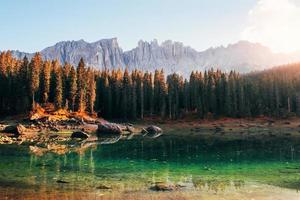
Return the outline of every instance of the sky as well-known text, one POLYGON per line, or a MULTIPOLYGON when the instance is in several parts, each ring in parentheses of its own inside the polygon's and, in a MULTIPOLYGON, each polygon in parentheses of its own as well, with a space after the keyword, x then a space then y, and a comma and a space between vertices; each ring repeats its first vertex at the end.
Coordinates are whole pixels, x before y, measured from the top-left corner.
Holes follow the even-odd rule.
POLYGON ((88 42, 93 42, 101 39, 117 37, 122 50, 128 50, 137 46, 139 39, 150 41, 157 38, 159 42, 167 40, 179 41, 200 51, 213 47, 234 43, 240 40, 248 40, 252 42, 258 42, 269 47, 276 52, 288 52, 300 50, 300 0, 104 0, 6 0, 0 0, 0 50, 16 49, 27 52, 34 52, 39 51, 60 41, 83 39, 88 42))

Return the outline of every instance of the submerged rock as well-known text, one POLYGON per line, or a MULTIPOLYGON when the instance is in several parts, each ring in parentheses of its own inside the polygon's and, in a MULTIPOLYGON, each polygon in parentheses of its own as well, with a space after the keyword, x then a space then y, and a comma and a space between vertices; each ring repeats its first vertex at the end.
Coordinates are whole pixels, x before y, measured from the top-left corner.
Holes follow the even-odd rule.
POLYGON ((86 139, 90 136, 88 134, 82 131, 75 131, 77 132, 73 132, 71 136, 72 139, 77 138, 82 139, 86 139))

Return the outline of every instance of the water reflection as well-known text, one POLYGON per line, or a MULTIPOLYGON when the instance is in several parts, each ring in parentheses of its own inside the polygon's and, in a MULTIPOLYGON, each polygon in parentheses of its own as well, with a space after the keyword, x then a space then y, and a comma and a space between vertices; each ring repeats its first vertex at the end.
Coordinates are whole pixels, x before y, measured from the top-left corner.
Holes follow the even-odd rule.
POLYGON ((139 137, 128 140, 121 140, 114 144, 85 143, 74 151, 61 155, 47 153, 42 156, 31 154, 23 147, 16 147, 0 146, 1 171, 7 175, 0 181, 13 182, 22 184, 26 183, 34 187, 38 186, 45 190, 51 188, 66 190, 94 190, 101 184, 107 185, 116 190, 147 190, 153 183, 160 182, 176 185, 181 190, 205 190, 217 193, 232 189, 239 190, 244 187, 246 182, 255 181, 298 189, 300 184, 296 184, 295 175, 300 173, 299 159, 299 142, 294 140, 250 141, 244 141, 238 140, 232 141, 208 140, 193 138, 163 136, 155 139, 139 137))

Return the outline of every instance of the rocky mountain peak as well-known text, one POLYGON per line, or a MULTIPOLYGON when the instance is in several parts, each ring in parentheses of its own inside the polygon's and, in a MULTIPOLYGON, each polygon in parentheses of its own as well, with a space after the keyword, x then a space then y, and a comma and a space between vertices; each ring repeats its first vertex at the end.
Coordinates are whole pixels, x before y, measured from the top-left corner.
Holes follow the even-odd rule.
MULTIPOLYGON (((156 39, 149 42, 141 40, 138 42, 137 47, 125 52, 119 46, 117 38, 109 38, 90 43, 83 40, 73 41, 64 41, 57 43, 53 46, 45 48, 41 53, 44 59, 57 59, 62 63, 68 62, 76 67, 81 57, 85 60, 86 64, 101 69, 105 69, 123 68, 128 67, 130 70, 137 69, 152 71, 159 68, 163 68, 166 74, 177 72, 188 76, 192 70, 202 70, 212 68, 218 68, 225 71, 233 69, 240 72, 247 72, 261 69, 277 65, 291 62, 300 61, 300 55, 296 54, 290 55, 273 53, 270 49, 260 44, 246 41, 240 41, 234 44, 231 44, 226 47, 221 46, 215 48, 211 48, 205 51, 199 52, 188 46, 185 46, 183 43, 170 40, 163 41, 160 45, 156 39)), ((13 56, 21 58, 26 55, 29 59, 34 55, 32 54, 16 51, 12 51, 13 56)))

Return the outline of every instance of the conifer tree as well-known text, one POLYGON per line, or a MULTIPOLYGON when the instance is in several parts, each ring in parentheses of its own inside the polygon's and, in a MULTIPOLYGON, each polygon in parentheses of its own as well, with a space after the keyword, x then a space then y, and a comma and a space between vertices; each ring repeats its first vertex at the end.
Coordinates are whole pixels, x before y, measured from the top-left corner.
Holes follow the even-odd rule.
POLYGON ((49 98, 50 88, 51 71, 51 62, 49 61, 45 61, 43 65, 41 76, 41 92, 42 96, 41 98, 43 103, 47 103, 49 98))
POLYGON ((136 80, 132 80, 131 83, 130 96, 131 94, 131 117, 132 119, 136 119, 137 117, 137 93, 136 95, 137 85, 136 80))
POLYGON ((206 91, 203 78, 202 75, 203 74, 198 72, 196 73, 197 81, 197 86, 198 84, 197 91, 198 92, 197 99, 197 113, 200 118, 203 118, 207 111, 207 108, 205 106, 205 91, 206 91))
POLYGON ((143 81, 143 73, 141 71, 137 71, 136 74, 135 82, 136 86, 135 86, 136 91, 137 105, 137 115, 142 119, 143 119, 144 113, 144 98, 143 81))
POLYGON ((183 106, 185 113, 189 113, 188 112, 190 108, 190 95, 189 88, 189 84, 187 79, 185 79, 184 81, 183 92, 184 90, 183 95, 183 106))
POLYGON ((55 93, 54 102, 57 109, 58 109, 62 108, 63 98, 63 91, 62 74, 62 68, 59 66, 58 68, 54 70, 55 75, 55 79, 56 85, 54 95, 55 93))
POLYGON ((85 65, 83 58, 81 58, 78 65, 77 70, 77 91, 76 106, 76 110, 80 112, 81 112, 85 111, 86 103, 85 97, 86 89, 85 65))
POLYGON ((143 81, 143 85, 144 107, 147 114, 152 115, 153 113, 153 96, 154 92, 153 91, 153 87, 152 74, 147 72, 144 74, 143 81))
POLYGON ((161 105, 160 100, 161 102, 160 95, 161 93, 160 88, 161 90, 160 83, 160 72, 159 70, 155 70, 154 77, 154 87, 153 100, 153 104, 154 112, 156 115, 159 114, 160 110, 160 103, 161 105))
POLYGON ((70 85, 70 75, 72 66, 68 63, 65 63, 63 69, 63 73, 61 74, 63 74, 62 78, 63 82, 63 86, 64 90, 63 95, 63 103, 67 109, 69 107, 69 103, 70 99, 69 95, 70 85))
POLYGON ((72 111, 76 110, 75 109, 75 104, 77 88, 77 76, 75 68, 72 65, 69 78, 69 87, 67 91, 68 93, 68 97, 72 111))
POLYGON ((129 75, 128 69, 126 67, 124 74, 122 84, 122 110, 121 108, 122 116, 125 118, 123 119, 128 119, 129 115, 130 117, 131 107, 131 87, 132 83, 131 79, 129 75))
POLYGON ((160 115, 163 119, 164 118, 166 113, 166 104, 167 92, 167 88, 166 84, 165 77, 163 69, 162 69, 159 75, 159 85, 160 89, 159 90, 159 99, 160 115))
POLYGON ((104 91, 103 89, 104 97, 104 113, 106 117, 110 119, 111 117, 112 119, 112 111, 113 107, 112 102, 112 95, 110 83, 108 77, 109 76, 105 76, 104 81, 104 91))
POLYGON ((32 95, 32 107, 36 106, 35 105, 35 97, 37 92, 38 92, 40 81, 39 82, 40 75, 40 71, 42 63, 42 61, 40 53, 36 53, 32 59, 30 63, 30 91, 32 95))
POLYGON ((96 98, 96 87, 95 76, 93 70, 90 68, 88 68, 87 75, 87 107, 89 111, 89 112, 93 113, 94 111, 94 105, 96 98))

